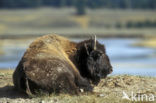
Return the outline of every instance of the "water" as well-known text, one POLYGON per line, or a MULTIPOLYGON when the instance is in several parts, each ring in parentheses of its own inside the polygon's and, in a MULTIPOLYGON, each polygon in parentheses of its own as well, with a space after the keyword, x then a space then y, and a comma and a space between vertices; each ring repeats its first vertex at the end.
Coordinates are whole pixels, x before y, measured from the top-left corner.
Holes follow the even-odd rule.
MULTIPOLYGON (((139 41, 139 39, 121 39, 113 38, 115 39, 110 38, 112 39, 99 39, 99 41, 103 44, 105 44, 106 50, 107 53, 110 58, 112 66, 113 66, 113 71, 112 75, 127 74, 132 75, 151 76, 155 76, 156 78, 156 56, 154 56, 156 52, 156 50, 148 48, 140 47, 138 47, 130 46, 134 43, 139 41)), ((0 55, 0 68, 15 68, 23 55, 23 54, 28 46, 23 46, 16 44, 18 45, 12 45, 3 47, 3 51, 6 53, 4 55, 0 55)), ((81 41, 77 39, 77 40, 74 39, 74 41, 79 41, 81 41)))
POLYGON ((139 39, 108 39, 106 40, 100 40, 101 43, 105 44, 107 53, 109 56, 112 63, 114 72, 113 71, 112 75, 121 74, 139 75, 146 76, 156 76, 156 56, 153 55, 156 53, 156 50, 155 50, 148 48, 140 47, 136 47, 132 46, 132 44, 139 41, 139 39))

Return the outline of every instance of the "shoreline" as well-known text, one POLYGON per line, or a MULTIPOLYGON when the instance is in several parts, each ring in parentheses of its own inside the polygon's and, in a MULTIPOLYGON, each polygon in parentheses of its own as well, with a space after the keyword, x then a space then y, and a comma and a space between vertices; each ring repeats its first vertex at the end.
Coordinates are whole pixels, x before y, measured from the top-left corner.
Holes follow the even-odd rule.
POLYGON ((151 38, 142 40, 139 42, 132 45, 134 46, 143 47, 147 48, 151 48, 156 50, 156 36, 155 38, 151 38))
MULTIPOLYGON (((152 35, 148 35, 136 34, 133 35, 129 34, 123 35, 125 34, 106 34, 100 35, 102 34, 97 34, 95 35, 99 38, 151 38, 156 37, 156 36, 152 35)), ((48 35, 46 34, 39 34, 35 35, 31 34, 27 35, 29 34, 23 35, 9 35, 5 34, 7 35, 0 35, 0 40, 7 39, 25 39, 36 38, 44 35, 48 35)), ((75 35, 71 34, 66 35, 68 34, 57 34, 59 35, 70 38, 87 38, 93 36, 93 34, 73 34, 75 35)), ((47 33, 50 34, 54 34, 52 33, 47 33)))

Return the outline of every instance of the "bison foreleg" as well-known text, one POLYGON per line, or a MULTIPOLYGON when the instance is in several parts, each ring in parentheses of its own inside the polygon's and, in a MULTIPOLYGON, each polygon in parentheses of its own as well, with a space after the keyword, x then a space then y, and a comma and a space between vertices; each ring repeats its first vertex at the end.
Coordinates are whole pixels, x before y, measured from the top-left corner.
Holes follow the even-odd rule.
POLYGON ((84 89, 84 91, 90 91, 90 93, 93 89, 93 88, 88 80, 80 76, 79 77, 78 79, 77 77, 76 84, 80 89, 84 89))
POLYGON ((26 78, 26 92, 29 96, 33 96, 33 95, 30 89, 29 85, 28 78, 26 78))

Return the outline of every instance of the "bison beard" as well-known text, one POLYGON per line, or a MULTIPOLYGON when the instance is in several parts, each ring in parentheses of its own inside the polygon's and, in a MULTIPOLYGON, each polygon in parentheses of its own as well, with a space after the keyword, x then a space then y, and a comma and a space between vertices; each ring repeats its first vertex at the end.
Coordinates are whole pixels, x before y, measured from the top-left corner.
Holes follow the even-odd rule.
POLYGON ((101 78, 105 78, 108 74, 112 72, 112 67, 109 60, 108 56, 106 55, 104 45, 100 44, 95 38, 93 39, 86 40, 79 43, 72 42, 65 38, 57 35, 47 35, 37 39, 32 43, 31 44, 23 56, 14 72, 13 77, 13 82, 15 86, 19 91, 23 91, 27 93, 27 94, 31 93, 35 95, 36 91, 42 90, 51 93, 53 92, 58 93, 63 92, 65 93, 78 94, 81 88, 85 90, 86 91, 92 91, 92 84, 98 84, 101 78))

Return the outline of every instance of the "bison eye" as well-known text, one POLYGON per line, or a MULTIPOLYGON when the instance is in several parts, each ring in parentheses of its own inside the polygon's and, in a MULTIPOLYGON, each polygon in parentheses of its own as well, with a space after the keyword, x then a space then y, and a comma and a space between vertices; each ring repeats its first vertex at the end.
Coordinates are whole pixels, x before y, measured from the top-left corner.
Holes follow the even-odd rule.
POLYGON ((103 54, 99 53, 98 56, 99 57, 103 54))

